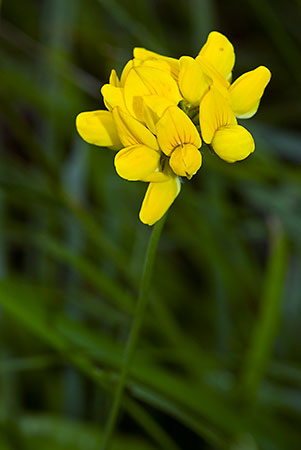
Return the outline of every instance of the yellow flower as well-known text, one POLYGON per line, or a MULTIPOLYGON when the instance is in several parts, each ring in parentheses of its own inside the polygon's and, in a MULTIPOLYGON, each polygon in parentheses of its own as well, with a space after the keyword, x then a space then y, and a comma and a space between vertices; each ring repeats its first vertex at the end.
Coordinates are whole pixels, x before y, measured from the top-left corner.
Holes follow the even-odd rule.
POLYGON ((211 71, 213 67, 214 72, 215 71, 222 77, 227 80, 231 79, 232 73, 233 68, 235 63, 235 55, 233 46, 227 38, 219 32, 213 31, 208 36, 207 40, 205 44, 200 51, 195 60, 200 62, 205 61, 209 64, 209 71, 211 66, 211 71))
POLYGON ((144 120, 144 97, 155 96, 168 100, 172 104, 177 105, 182 98, 176 82, 169 73, 158 68, 145 65, 141 65, 139 66, 133 66, 129 71, 124 84, 124 97, 126 108, 134 117, 143 122, 144 120))
POLYGON ((270 72, 266 67, 262 66, 241 76, 231 85, 229 82, 232 78, 232 72, 235 61, 235 55, 233 46, 227 38, 218 32, 210 32, 207 41, 195 59, 188 57, 180 57, 180 69, 178 83, 183 97, 190 105, 186 106, 189 114, 189 109, 199 105, 199 121, 203 139, 207 144, 211 144, 216 153, 227 162, 233 162, 244 159, 254 150, 255 146, 252 136, 246 129, 237 124, 236 118, 251 118, 256 112, 265 88, 269 81, 271 76, 270 72))
POLYGON ((212 74, 208 71, 206 74, 202 66, 193 58, 188 56, 184 56, 179 59, 180 64, 180 68, 178 80, 178 84, 181 92, 188 105, 194 106, 199 105, 201 100, 210 87, 213 83, 213 79, 212 74))
POLYGON ((251 118, 256 112, 265 88, 270 80, 271 74, 267 67, 261 66, 254 70, 241 75, 231 86, 232 72, 235 62, 235 54, 233 46, 229 40, 219 32, 214 31, 210 33, 206 42, 195 59, 188 56, 183 56, 178 60, 157 54, 144 49, 138 48, 134 49, 134 57, 144 62, 149 61, 160 63, 164 62, 165 66, 161 65, 161 69, 170 72, 178 84, 181 93, 188 105, 193 107, 199 104, 211 85, 213 85, 226 98, 228 98, 233 111, 238 118, 251 118))
POLYGON ((245 128, 237 124, 237 121, 229 103, 216 88, 212 87, 205 96, 200 105, 199 116, 202 137, 207 144, 211 144, 215 152, 223 159, 228 162, 235 162, 246 158, 249 154, 253 152, 255 148, 255 144, 251 135, 245 128))
POLYGON ((139 61, 139 64, 147 63, 149 65, 159 68, 166 71, 171 74, 173 78, 177 81, 179 73, 180 68, 178 59, 173 58, 164 56, 154 52, 147 50, 143 48, 136 47, 133 52, 134 60, 139 61))
POLYGON ((132 60, 130 60, 124 68, 122 72, 121 79, 119 80, 118 76, 115 70, 113 69, 110 74, 109 83, 104 85, 101 89, 101 91, 104 101, 105 105, 110 112, 114 107, 118 106, 126 109, 124 101, 124 94, 123 89, 125 80, 129 71, 132 66, 132 60))
POLYGON ((256 113, 262 96, 266 87, 270 80, 271 74, 269 70, 264 66, 260 66, 254 70, 246 73, 239 77, 229 88, 230 98, 230 104, 237 118, 250 118, 256 113))
POLYGON ((206 42, 196 57, 182 56, 179 60, 158 54, 142 48, 134 48, 133 58, 126 64, 119 79, 115 70, 111 71, 109 82, 102 87, 101 92, 108 111, 92 111, 79 114, 76 120, 77 129, 82 138, 89 143, 118 150, 114 160, 116 171, 122 178, 132 181, 141 181, 149 183, 141 208, 139 216, 142 222, 151 225, 162 217, 180 192, 180 177, 191 178, 202 166, 202 156, 199 150, 202 144, 200 134, 205 143, 211 146, 219 157, 228 162, 234 162, 244 159, 254 151, 255 145, 251 134, 243 127, 237 123, 237 118, 250 118, 256 113, 262 96, 271 76, 270 72, 264 65, 244 74, 231 84, 235 55, 233 47, 229 40, 220 33, 214 31, 210 33, 206 42))
POLYGON ((195 59, 201 65, 204 72, 211 76, 214 82, 214 87, 220 91, 225 98, 229 100, 231 107, 236 117, 241 118, 250 118, 255 114, 259 106, 260 100, 271 77, 270 71, 266 67, 261 66, 252 71, 246 73, 240 76, 231 86, 229 82, 232 78, 232 72, 235 61, 235 55, 233 46, 227 38, 220 33, 214 31, 209 34, 207 41, 195 59))
POLYGON ((157 124, 157 139, 160 147, 166 156, 170 156, 169 165, 178 176, 185 176, 189 179, 201 168, 202 160, 201 154, 198 150, 201 146, 202 142, 197 130, 187 115, 176 106, 168 107, 157 124))
POLYGON ((118 106, 126 110, 123 91, 124 83, 128 72, 132 65, 132 59, 124 66, 120 81, 115 70, 112 70, 109 79, 109 83, 104 85, 101 89, 104 101, 108 111, 100 111, 102 110, 84 112, 79 114, 76 119, 76 127, 81 137, 88 143, 100 146, 112 148, 113 150, 117 150, 122 147, 111 111, 117 106, 118 106))
POLYGON ((114 150, 120 149, 122 145, 120 141, 114 121, 111 112, 107 111, 99 110, 94 111, 83 112, 78 115, 76 119, 76 127, 78 132, 83 139, 90 144, 98 145, 99 146, 112 148, 114 150))
POLYGON ((124 147, 115 156, 115 167, 119 176, 131 181, 144 181, 150 183, 143 201, 139 216, 142 222, 151 225, 162 217, 180 192, 180 183, 179 176, 190 178, 196 173, 201 166, 202 160, 201 154, 198 149, 201 145, 201 140, 198 131, 185 113, 175 106, 169 106, 157 123, 156 130, 156 136, 144 125, 119 107, 114 108, 113 115, 120 139, 124 147))

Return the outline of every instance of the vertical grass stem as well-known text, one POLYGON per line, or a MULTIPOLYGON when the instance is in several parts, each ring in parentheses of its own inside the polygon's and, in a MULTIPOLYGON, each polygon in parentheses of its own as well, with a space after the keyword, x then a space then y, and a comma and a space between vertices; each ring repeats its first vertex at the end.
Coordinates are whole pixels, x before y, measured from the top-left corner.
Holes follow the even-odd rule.
POLYGON ((120 409, 122 399, 127 377, 132 360, 143 321, 148 299, 148 295, 153 269, 154 263, 161 234, 166 217, 166 214, 161 220, 156 223, 151 234, 150 239, 145 257, 144 264, 139 293, 134 316, 126 346, 124 353, 120 376, 116 388, 108 420, 104 433, 101 450, 109 450, 113 434, 120 409))

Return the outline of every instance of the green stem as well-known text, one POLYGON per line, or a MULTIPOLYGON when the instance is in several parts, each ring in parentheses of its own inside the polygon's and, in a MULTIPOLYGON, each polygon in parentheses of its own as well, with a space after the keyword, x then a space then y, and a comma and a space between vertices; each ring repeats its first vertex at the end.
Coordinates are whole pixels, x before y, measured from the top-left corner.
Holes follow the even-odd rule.
POLYGON ((118 416, 128 373, 130 368, 137 341, 144 317, 145 310, 147 305, 148 295, 157 249, 160 237, 166 217, 166 214, 161 220, 157 222, 152 231, 144 262, 144 266, 141 280, 140 289, 133 320, 130 332, 124 353, 120 376, 114 396, 113 403, 111 408, 102 443, 101 450, 109 450, 112 437, 118 416))

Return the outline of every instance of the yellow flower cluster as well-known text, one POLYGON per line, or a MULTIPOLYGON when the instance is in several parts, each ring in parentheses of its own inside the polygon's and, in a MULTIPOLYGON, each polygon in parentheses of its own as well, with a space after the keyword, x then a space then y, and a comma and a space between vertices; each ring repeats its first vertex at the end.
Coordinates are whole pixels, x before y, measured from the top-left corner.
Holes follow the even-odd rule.
POLYGON ((89 143, 118 150, 115 159, 115 167, 118 174, 128 180, 149 182, 139 215, 141 222, 152 225, 162 217, 180 192, 180 177, 190 178, 201 168, 202 158, 200 150, 203 141, 212 147, 218 156, 228 162, 234 162, 246 158, 255 148, 252 136, 246 129, 237 123, 237 118, 251 118, 256 112, 265 88, 272 74, 266 67, 262 66, 244 74, 231 84, 235 55, 233 47, 227 38, 218 32, 211 32, 205 44, 195 59, 186 55, 178 59, 163 56, 142 48, 134 48, 133 58, 126 64, 119 79, 114 69, 111 73, 109 83, 104 85, 101 90, 107 111, 100 110, 80 113, 76 120, 77 129, 82 138, 89 143))

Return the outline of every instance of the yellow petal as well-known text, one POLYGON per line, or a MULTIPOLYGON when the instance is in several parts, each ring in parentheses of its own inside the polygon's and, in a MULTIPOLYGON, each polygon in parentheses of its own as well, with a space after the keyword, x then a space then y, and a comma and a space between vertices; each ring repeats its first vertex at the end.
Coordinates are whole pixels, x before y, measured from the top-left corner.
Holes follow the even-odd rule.
POLYGON ((172 66, 166 61, 162 59, 158 60, 152 59, 150 60, 142 61, 141 64, 142 66, 147 67, 151 67, 156 68, 160 70, 164 71, 170 75, 176 82, 177 80, 174 75, 172 66))
POLYGON ((109 110, 111 110, 117 106, 119 106, 124 110, 126 110, 123 94, 123 88, 113 86, 113 85, 109 84, 105 84, 101 89, 101 92, 103 96, 104 102, 106 106, 109 110))
POLYGON ((144 107, 143 111, 144 113, 144 117, 143 121, 145 122, 147 126, 152 132, 152 133, 156 134, 156 125, 158 121, 165 111, 169 106, 173 106, 173 102, 166 98, 155 95, 150 95, 152 96, 147 96, 143 97, 143 101, 144 107))
POLYGON ((228 125, 230 126, 221 127, 215 134, 212 144, 214 150, 218 156, 226 161, 231 163, 237 161, 242 160, 249 156, 249 154, 253 152, 255 148, 254 140, 251 134, 243 127, 239 125, 228 125))
POLYGON ((178 177, 169 177, 168 181, 160 183, 150 183, 146 192, 141 208, 139 216, 141 221, 145 224, 152 225, 160 219, 165 213, 171 205, 179 193, 181 188, 180 182, 178 177))
POLYGON ((177 80, 180 68, 178 59, 173 58, 164 56, 154 52, 148 50, 143 48, 136 47, 133 52, 134 58, 135 58, 142 61, 153 60, 163 61, 167 64, 168 64, 170 72, 174 79, 177 80))
POLYGON ((112 69, 111 72, 109 79, 109 84, 116 87, 119 87, 120 82, 119 81, 118 74, 117 76, 116 70, 112 69))
POLYGON ((135 180, 145 181, 148 176, 155 172, 160 172, 160 152, 144 145, 136 144, 123 149, 116 154, 114 162, 116 170, 119 176, 130 181, 137 181, 135 180))
POLYGON ((176 105, 182 99, 177 85, 175 81, 168 73, 156 68, 143 66, 138 67, 132 67, 127 76, 124 87, 124 93, 125 103, 130 113, 139 120, 143 121, 143 96, 152 95, 157 95, 168 99, 176 105))
POLYGON ((175 148, 183 144, 192 144, 198 148, 201 146, 201 139, 195 126, 186 114, 176 106, 172 106, 167 109, 157 124, 157 139, 160 147, 164 153, 168 156, 172 153, 175 148))
POLYGON ((133 66, 133 61, 132 59, 128 61, 124 67, 122 73, 121 72, 120 83, 120 87, 124 87, 125 82, 128 74, 130 70, 133 66))
POLYGON ((260 66, 254 70, 246 73, 239 77, 230 87, 230 100, 232 108, 236 116, 240 118, 251 118, 256 112, 265 89, 271 78, 271 72, 265 66, 260 66))
POLYGON ((126 147, 137 144, 141 144, 145 145, 154 149, 158 149, 157 141, 154 135, 143 125, 138 121, 118 107, 116 107, 112 112, 116 127, 122 144, 126 147))
POLYGON ((210 33, 206 42, 199 53, 199 55, 203 57, 212 64, 213 67, 226 79, 230 76, 235 62, 235 55, 233 46, 227 38, 222 34, 218 32, 214 31, 210 33))
POLYGON ((222 76, 207 59, 200 55, 198 55, 195 59, 195 60, 200 66, 202 70, 209 79, 210 77, 213 81, 214 86, 220 90, 228 89, 230 85, 229 81, 222 76))
POLYGON ((155 58, 155 59, 160 57, 160 55, 156 53, 141 47, 135 47, 133 50, 133 57, 143 61, 144 60, 155 58))
POLYGON ((111 112, 107 111, 97 110, 96 111, 86 112, 81 113, 77 116, 76 121, 76 127, 78 132, 83 139, 88 143, 105 147, 109 147, 113 149, 119 149, 122 147, 115 124, 111 112))
POLYGON ((220 127, 237 123, 234 113, 233 113, 229 103, 227 100, 216 88, 212 87, 209 91, 204 97, 200 104, 199 117, 202 136, 206 143, 211 143, 212 140, 215 133, 220 127))
POLYGON ((189 103, 193 105, 198 104, 212 83, 212 79, 207 76, 203 71, 200 64, 193 58, 188 56, 184 56, 180 58, 180 69, 178 81, 179 87, 181 92, 183 96, 189 103))
POLYGON ((170 166, 176 175, 185 176, 189 179, 198 171, 201 166, 202 162, 202 156, 199 150, 194 145, 190 144, 185 144, 176 148, 171 155, 169 162, 170 166))

